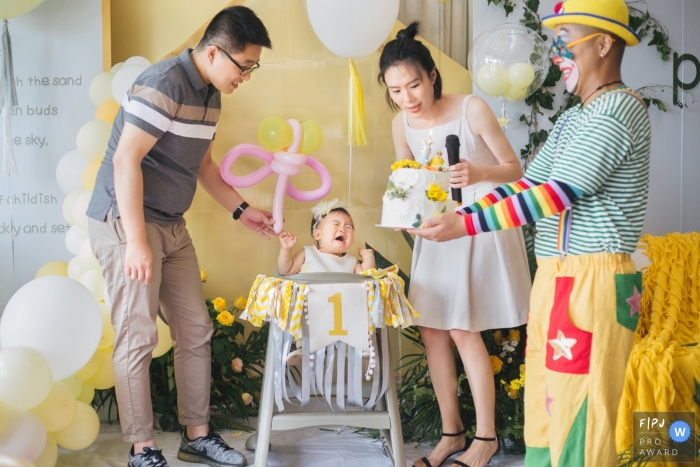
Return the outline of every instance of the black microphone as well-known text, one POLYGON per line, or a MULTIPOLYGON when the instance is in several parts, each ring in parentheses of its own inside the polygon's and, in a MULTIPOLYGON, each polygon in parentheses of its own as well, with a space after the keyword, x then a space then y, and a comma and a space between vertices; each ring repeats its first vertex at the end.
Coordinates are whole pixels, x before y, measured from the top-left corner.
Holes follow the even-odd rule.
MULTIPOLYGON (((445 148, 446 147, 448 162, 450 166, 458 164, 460 160, 459 157, 459 150, 460 144, 459 139, 457 135, 448 135, 446 138, 445 148)), ((457 188, 451 188, 451 196, 454 201, 461 205, 462 201, 462 193, 461 189, 457 188)))

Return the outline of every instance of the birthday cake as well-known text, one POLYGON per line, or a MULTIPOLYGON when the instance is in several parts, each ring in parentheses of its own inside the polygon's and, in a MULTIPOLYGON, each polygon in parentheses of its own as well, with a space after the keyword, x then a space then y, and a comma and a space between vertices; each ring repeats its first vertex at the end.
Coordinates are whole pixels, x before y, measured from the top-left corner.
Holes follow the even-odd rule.
POLYGON ((447 212, 453 212, 457 206, 456 202, 449 199, 448 193, 450 176, 442 159, 439 155, 430 161, 429 165, 422 165, 415 161, 406 159, 397 162, 392 165, 392 172, 383 199, 381 226, 397 228, 421 228, 424 219, 447 212))

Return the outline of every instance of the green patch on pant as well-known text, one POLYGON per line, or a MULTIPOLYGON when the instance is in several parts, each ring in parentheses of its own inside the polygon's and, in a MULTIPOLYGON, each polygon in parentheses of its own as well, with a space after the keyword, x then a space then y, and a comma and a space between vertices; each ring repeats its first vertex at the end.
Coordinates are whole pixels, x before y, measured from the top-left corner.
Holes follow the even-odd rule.
POLYGON ((630 274, 615 274, 617 320, 619 324, 633 331, 636 330, 640 312, 640 304, 642 289, 642 272, 638 272, 630 274))
POLYGON ((585 463, 586 423, 587 425, 587 396, 573 423, 566 440, 559 460, 558 465, 564 467, 584 467, 585 463))
POLYGON ((550 449, 547 447, 542 448, 526 446, 525 467, 552 467, 550 449))

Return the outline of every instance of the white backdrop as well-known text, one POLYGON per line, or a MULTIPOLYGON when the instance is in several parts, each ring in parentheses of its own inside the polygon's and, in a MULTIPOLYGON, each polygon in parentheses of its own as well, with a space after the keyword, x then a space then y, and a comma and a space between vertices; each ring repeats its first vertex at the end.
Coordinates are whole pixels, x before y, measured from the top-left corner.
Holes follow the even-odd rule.
POLYGON ((89 99, 89 86, 93 78, 102 71, 102 17, 101 0, 47 0, 27 15, 9 21, 19 105, 15 107, 12 122, 15 153, 19 175, 0 176, 0 313, 16 289, 33 278, 38 268, 47 262, 59 260, 68 261, 72 256, 65 247, 64 240, 67 226, 62 214, 63 193, 57 185, 55 174, 57 163, 64 154, 74 149, 77 132, 84 123, 93 119, 96 109, 89 99), (11 214, 14 222, 14 236, 10 235, 11 214), (15 203, 9 204, 10 192, 15 203))
MULTIPOLYGON (((700 86, 695 91, 698 102, 683 110, 673 106, 671 92, 659 94, 669 110, 665 114, 654 107, 649 110, 652 124, 652 153, 650 198, 643 232, 661 236, 667 232, 700 231, 700 183, 696 180, 700 174, 700 86)), ((647 0, 651 14, 668 28, 670 36, 670 46, 680 55, 687 53, 700 57, 700 30, 695 23, 700 17, 700 2, 693 0, 647 0)), ((649 84, 673 85, 673 55, 668 62, 664 62, 654 46, 647 46, 649 39, 645 38, 641 44, 627 50, 623 65, 623 80, 633 90, 649 84)), ((506 19, 502 8, 487 4, 487 0, 472 0, 472 38, 485 30, 505 22, 517 22, 522 16, 522 10, 517 9, 506 19)), ((511 104, 508 113, 511 120, 507 134, 518 155, 527 140, 526 126, 517 120, 529 108, 523 103, 511 104)), ((692 62, 685 62, 678 75, 684 83, 693 82, 696 71, 692 62)), ((557 0, 541 0, 539 12, 542 17, 551 14, 557 0)), ((484 96, 475 86, 474 93, 486 99, 496 114, 500 115, 500 105, 495 97, 484 96)), ((543 128, 550 129, 552 125, 546 118, 541 118, 543 128)), ((550 44, 553 35, 552 30, 545 30, 550 44)), ((563 80, 556 91, 560 95, 563 88, 563 80)))

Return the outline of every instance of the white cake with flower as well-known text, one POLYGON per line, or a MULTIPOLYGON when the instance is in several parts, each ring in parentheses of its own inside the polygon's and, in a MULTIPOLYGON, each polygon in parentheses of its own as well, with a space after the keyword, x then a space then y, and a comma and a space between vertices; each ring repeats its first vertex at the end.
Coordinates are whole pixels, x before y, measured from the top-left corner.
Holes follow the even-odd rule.
POLYGON ((436 157, 432 158, 428 165, 422 165, 415 161, 407 159, 396 162, 392 165, 392 172, 383 199, 381 226, 397 228, 420 228, 426 218, 455 210, 457 203, 449 199, 448 193, 450 176, 439 152, 436 157))

